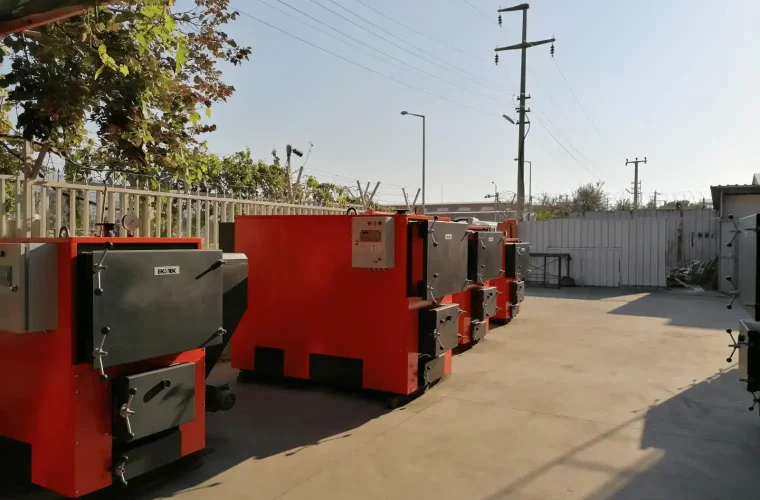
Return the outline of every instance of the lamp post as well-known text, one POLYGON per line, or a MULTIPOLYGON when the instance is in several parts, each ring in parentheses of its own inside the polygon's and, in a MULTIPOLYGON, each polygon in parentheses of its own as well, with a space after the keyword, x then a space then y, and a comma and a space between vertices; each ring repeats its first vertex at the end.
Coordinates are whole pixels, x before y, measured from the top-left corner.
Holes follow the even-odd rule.
POLYGON ((414 116, 422 118, 423 129, 422 138, 422 201, 422 214, 426 213, 425 212, 425 151, 426 147, 425 142, 425 115, 410 113, 406 111, 402 111, 401 115, 407 116, 406 115, 414 116))
MULTIPOLYGON (((532 210, 532 162, 524 159, 524 163, 527 163, 529 166, 529 210, 532 210)), ((519 158, 515 158, 514 160, 519 162, 519 158)))

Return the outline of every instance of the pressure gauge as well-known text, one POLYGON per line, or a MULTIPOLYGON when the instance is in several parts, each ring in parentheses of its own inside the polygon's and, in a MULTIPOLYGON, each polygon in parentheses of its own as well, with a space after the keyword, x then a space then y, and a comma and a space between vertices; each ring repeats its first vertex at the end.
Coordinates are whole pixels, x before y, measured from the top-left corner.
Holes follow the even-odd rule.
POLYGON ((133 213, 129 213, 123 217, 121 221, 122 226, 128 231, 131 232, 135 231, 139 228, 140 224, 139 218, 133 213))

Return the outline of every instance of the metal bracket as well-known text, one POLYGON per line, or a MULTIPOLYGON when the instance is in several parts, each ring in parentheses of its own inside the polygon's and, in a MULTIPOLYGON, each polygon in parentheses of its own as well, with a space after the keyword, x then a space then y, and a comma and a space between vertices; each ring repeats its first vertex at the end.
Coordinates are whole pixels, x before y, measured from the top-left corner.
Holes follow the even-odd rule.
POLYGON ((137 391, 134 387, 129 389, 129 397, 127 402, 121 405, 119 413, 121 417, 125 420, 128 436, 129 434, 130 439, 134 438, 134 434, 131 426, 130 417, 136 413, 130 408, 137 391))

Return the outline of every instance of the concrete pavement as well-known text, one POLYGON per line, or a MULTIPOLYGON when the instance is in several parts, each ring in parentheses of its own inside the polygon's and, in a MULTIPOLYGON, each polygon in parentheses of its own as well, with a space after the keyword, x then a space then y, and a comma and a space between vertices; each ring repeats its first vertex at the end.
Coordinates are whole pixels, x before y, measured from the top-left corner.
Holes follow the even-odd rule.
MULTIPOLYGON (((215 451, 204 458, 180 464, 126 492, 111 490, 95 497, 210 499, 352 500, 389 499, 644 499, 757 497, 756 471, 760 470, 760 415, 746 411, 751 399, 736 380, 735 364, 726 364, 728 337, 722 330, 735 325, 742 312, 726 310, 724 298, 688 296, 672 292, 639 293, 625 290, 532 291, 515 322, 491 332, 484 342, 455 358, 452 377, 406 406, 390 412, 372 400, 331 391, 246 384, 237 386, 238 405, 232 412, 209 415, 208 446, 215 451)), ((223 365, 213 377, 233 380, 235 373, 223 365)), ((33 490, 15 498, 50 498, 33 490)))

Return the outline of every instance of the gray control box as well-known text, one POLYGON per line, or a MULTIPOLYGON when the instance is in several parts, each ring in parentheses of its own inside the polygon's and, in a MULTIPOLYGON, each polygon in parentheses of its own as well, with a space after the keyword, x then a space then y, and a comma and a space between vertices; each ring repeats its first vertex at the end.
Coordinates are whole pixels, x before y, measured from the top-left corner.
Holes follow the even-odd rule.
POLYGON ((394 267, 395 240, 394 235, 394 218, 387 216, 381 217, 352 217, 352 267, 357 268, 380 269, 390 269, 394 267))
POLYGON ((50 243, 0 243, 0 332, 23 333, 44 332, 58 328, 58 262, 57 245, 50 243))

